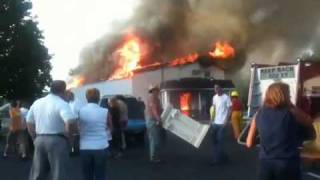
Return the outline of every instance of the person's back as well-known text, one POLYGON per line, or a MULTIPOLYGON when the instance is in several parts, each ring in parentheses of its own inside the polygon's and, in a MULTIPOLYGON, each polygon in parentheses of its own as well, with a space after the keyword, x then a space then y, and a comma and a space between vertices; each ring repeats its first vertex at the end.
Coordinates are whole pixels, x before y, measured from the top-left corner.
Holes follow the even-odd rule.
POLYGON ((100 94, 99 89, 93 88, 86 91, 86 97, 88 104, 81 108, 79 114, 80 136, 80 153, 82 169, 83 177, 84 180, 90 180, 94 179, 99 180, 106 179, 106 168, 107 154, 106 150, 109 146, 108 139, 109 130, 108 123, 109 125, 108 113, 108 109, 100 107, 98 103, 100 99, 100 94))
POLYGON ((21 130, 22 126, 21 121, 22 118, 20 109, 16 107, 15 108, 11 108, 9 111, 11 121, 10 124, 10 130, 14 132, 19 131, 17 130, 21 130))
POLYGON ((107 108, 103 108, 98 105, 93 103, 89 103, 80 109, 79 117, 80 123, 80 149, 102 149, 107 147, 108 146, 107 135, 107 125, 106 120, 108 112, 107 108))
MULTIPOLYGON (((54 134, 65 133, 65 123, 66 123, 62 118, 62 116, 71 116, 67 114, 66 110, 69 106, 67 102, 64 101, 64 100, 57 96, 52 94, 50 94, 40 99, 39 99, 31 106, 30 111, 33 111, 35 123, 35 129, 37 134, 54 134)), ((70 119, 72 118, 74 117, 70 117, 70 119)))
POLYGON ((258 113, 256 118, 257 128, 260 135, 260 144, 261 142, 260 157, 262 159, 284 159, 299 158, 299 153, 298 148, 301 143, 301 139, 299 135, 299 126, 295 118, 288 108, 272 108, 262 107, 258 113))
POLYGON ((255 144, 256 134, 260 134, 260 146, 261 144, 259 161, 260 165, 259 179, 264 180, 302 180, 301 171, 301 163, 298 148, 301 144, 303 139, 308 138, 312 138, 314 131, 312 127, 312 119, 306 114, 296 107, 291 103, 289 85, 281 82, 276 82, 269 86, 265 94, 262 107, 254 116, 251 123, 246 142, 247 147, 251 148, 255 144))
POLYGON ((120 121, 122 125, 122 126, 126 126, 127 125, 128 117, 128 108, 124 101, 125 100, 120 99, 118 100, 117 101, 120 112, 120 121))
POLYGON ((111 117, 112 126, 114 129, 118 129, 121 128, 121 124, 120 119, 121 113, 119 107, 110 107, 109 109, 111 117))
POLYGON ((153 120, 158 118, 160 118, 156 116, 154 112, 156 112, 160 115, 162 111, 161 106, 160 100, 157 95, 150 94, 147 99, 146 110, 146 112, 147 118, 153 120))
POLYGON ((70 134, 75 121, 77 117, 71 110, 67 102, 63 99, 65 96, 66 82, 58 80, 52 82, 50 94, 34 102, 29 111, 27 117, 27 125, 29 133, 34 138, 34 154, 30 177, 30 180, 45 179, 51 174, 51 180, 64 180, 69 179, 68 173, 68 167, 70 162, 69 155, 67 133, 70 134), (50 167, 50 170, 45 168, 43 167, 50 167))

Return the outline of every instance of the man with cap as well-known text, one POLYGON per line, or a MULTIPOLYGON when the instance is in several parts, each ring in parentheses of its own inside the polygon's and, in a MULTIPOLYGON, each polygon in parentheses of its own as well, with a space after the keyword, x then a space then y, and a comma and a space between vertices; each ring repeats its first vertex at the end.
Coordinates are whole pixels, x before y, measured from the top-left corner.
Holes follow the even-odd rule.
POLYGON ((30 180, 40 180, 47 179, 49 172, 49 170, 53 180, 66 180, 70 179, 70 174, 68 174, 69 156, 67 136, 72 133, 72 128, 77 118, 66 101, 64 100, 65 96, 66 84, 64 81, 56 80, 51 85, 50 93, 46 96, 35 101, 28 112, 27 119, 27 124, 28 130, 34 140, 34 147, 35 145, 33 161, 30 176, 30 180))
POLYGON ((149 148, 150 162, 154 163, 158 163, 162 161, 159 158, 159 149, 161 145, 161 133, 162 129, 161 120, 161 116, 162 110, 160 101, 159 97, 160 93, 160 89, 158 86, 154 85, 150 85, 148 90, 149 94, 148 98, 147 99, 146 109, 147 125, 147 130, 149 142, 149 148))

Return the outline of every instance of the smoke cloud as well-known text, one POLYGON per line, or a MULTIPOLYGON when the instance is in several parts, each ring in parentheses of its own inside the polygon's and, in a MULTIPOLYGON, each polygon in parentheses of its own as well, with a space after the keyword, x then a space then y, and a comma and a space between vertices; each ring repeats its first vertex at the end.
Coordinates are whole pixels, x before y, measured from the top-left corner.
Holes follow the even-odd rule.
POLYGON ((143 55, 142 64, 148 64, 159 61, 169 61, 174 58, 184 56, 194 52, 204 53, 211 49, 214 42, 218 40, 225 40, 231 43, 235 47, 239 54, 236 59, 236 65, 233 65, 232 72, 235 74, 248 72, 248 65, 253 62, 273 64, 278 62, 293 61, 298 57, 305 55, 313 55, 320 51, 320 13, 319 9, 320 5, 320 1, 314 0, 284 0, 280 1, 276 0, 161 0, 140 0, 133 16, 127 21, 115 26, 113 33, 105 35, 96 41, 84 48, 80 56, 80 61, 79 66, 72 70, 70 74, 84 76, 87 82, 92 82, 107 79, 109 76, 118 65, 114 53, 117 48, 123 43, 125 35, 132 32, 138 35, 143 41, 143 55))

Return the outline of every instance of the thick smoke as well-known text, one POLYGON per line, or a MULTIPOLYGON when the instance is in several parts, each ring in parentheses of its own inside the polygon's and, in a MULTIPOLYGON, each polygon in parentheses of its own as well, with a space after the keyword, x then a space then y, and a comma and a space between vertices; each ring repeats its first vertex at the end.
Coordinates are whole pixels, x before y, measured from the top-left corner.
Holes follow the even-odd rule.
POLYGON ((249 77, 249 68, 251 63, 276 64, 280 62, 295 62, 299 58, 308 58, 311 56, 319 57, 320 48, 320 13, 319 9, 320 5, 320 1, 308 0, 301 1, 299 0, 283 0, 279 1, 275 0, 259 0, 254 4, 248 20, 250 24, 250 31, 248 31, 248 40, 246 43, 246 56, 245 65, 235 74, 231 75, 232 79, 236 79, 238 80, 233 82, 247 82, 237 85, 244 91, 246 91, 249 77), (240 87, 244 85, 244 89, 240 87), (239 78, 243 78, 240 81, 239 78))
POLYGON ((211 49, 214 42, 218 40, 225 40, 230 42, 237 50, 241 56, 237 56, 236 64, 232 70, 235 74, 248 72, 248 66, 251 62, 272 64, 282 61, 293 61, 298 57, 305 55, 312 55, 320 51, 320 42, 320 13, 319 9, 320 5, 320 1, 314 0, 284 0, 280 1, 276 0, 161 0, 140 0, 140 4, 136 7, 134 15, 126 22, 123 22, 114 28, 113 34, 107 34, 95 42, 84 48, 80 56, 80 65, 72 71, 71 75, 81 75, 85 77, 87 82, 92 82, 107 79, 117 65, 114 52, 119 46, 123 42, 125 34, 134 32, 142 39, 144 44, 144 54, 142 63, 147 64, 159 61, 169 61, 174 58, 179 57, 195 52, 204 53, 211 49))

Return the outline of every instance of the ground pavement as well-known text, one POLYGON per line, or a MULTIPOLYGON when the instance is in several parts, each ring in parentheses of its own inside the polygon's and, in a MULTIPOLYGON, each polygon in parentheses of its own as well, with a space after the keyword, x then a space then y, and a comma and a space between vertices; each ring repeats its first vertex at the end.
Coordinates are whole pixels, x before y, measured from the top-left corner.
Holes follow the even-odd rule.
MULTIPOLYGON (((167 142, 163 152, 163 158, 167 161, 163 164, 156 165, 148 163, 147 152, 147 148, 142 145, 132 144, 122 159, 109 159, 107 166, 108 180, 183 180, 255 180, 258 168, 257 165, 257 149, 248 150, 244 147, 237 144, 231 137, 229 132, 226 145, 230 158, 230 162, 225 165, 214 167, 210 166, 211 154, 212 147, 210 143, 210 136, 207 136, 199 149, 194 148, 177 137, 168 133, 167 136, 167 142)), ((5 159, 1 157, 0 160, 0 180, 26 180, 28 176, 31 164, 31 160, 25 161, 21 161, 16 158, 9 158, 5 159)), ((70 180, 81 180, 81 169, 78 157, 72 157, 72 167, 70 171, 70 180)), ((4 142, 4 138, 0 138, 0 151, 2 155, 4 142)), ((313 180, 317 179, 306 175, 304 175, 304 180, 313 180)))

